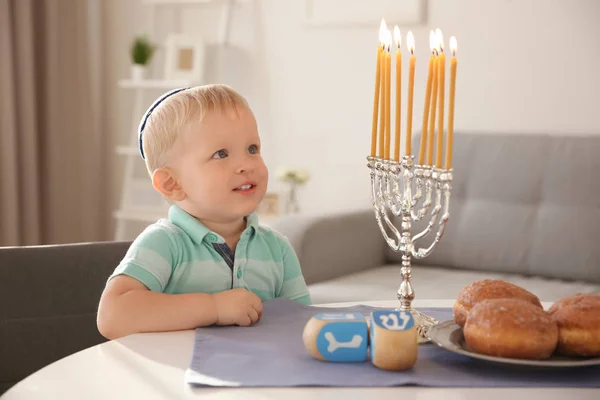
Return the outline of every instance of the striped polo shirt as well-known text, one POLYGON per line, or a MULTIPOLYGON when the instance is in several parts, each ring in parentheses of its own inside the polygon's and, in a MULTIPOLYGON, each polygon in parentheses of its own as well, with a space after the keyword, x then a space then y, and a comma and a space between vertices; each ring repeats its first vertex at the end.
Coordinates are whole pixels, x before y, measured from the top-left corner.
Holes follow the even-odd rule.
POLYGON ((169 210, 167 219, 162 219, 147 227, 133 242, 126 254, 109 279, 122 274, 135 278, 153 291, 172 294, 193 293, 215 293, 236 288, 244 288, 254 293, 263 301, 283 297, 305 304, 311 304, 309 293, 295 252, 287 239, 276 231, 259 225, 255 212, 245 218, 247 225, 238 242, 234 254, 221 236, 212 231, 194 217, 174 204, 169 210))

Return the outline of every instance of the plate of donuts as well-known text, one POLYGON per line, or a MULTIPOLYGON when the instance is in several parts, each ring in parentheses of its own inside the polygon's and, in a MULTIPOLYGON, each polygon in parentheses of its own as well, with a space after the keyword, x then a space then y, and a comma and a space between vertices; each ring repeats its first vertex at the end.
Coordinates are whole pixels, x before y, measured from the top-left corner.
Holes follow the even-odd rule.
POLYGON ((453 320, 441 322, 429 328, 428 336, 431 341, 444 349, 474 358, 493 362, 528 366, 551 367, 576 367, 600 365, 600 294, 576 294, 560 299, 545 311, 537 296, 518 286, 502 280, 480 280, 467 285, 459 294, 453 308, 453 320))

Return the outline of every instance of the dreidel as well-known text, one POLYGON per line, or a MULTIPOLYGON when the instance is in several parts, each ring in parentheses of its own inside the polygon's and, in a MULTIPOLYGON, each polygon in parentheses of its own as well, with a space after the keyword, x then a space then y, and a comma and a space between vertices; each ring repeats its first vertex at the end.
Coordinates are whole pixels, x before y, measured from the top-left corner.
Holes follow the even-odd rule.
POLYGON ((418 349, 418 334, 414 319, 411 313, 407 311, 387 310, 373 311, 370 316, 370 333, 371 361, 373 365, 379 368, 387 370, 398 371, 409 369, 414 365, 417 359, 418 349))
POLYGON ((314 315, 307 323, 303 331, 303 341, 306 348, 311 355, 316 358, 321 360, 335 362, 364 362, 367 358, 369 336, 367 323, 364 316, 360 313, 354 312, 327 312, 314 315))

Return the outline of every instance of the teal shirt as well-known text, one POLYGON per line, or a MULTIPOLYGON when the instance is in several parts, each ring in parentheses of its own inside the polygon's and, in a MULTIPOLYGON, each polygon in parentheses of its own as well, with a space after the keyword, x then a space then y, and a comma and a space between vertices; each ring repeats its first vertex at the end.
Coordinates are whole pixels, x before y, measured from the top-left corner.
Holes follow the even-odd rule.
POLYGON ((117 267, 111 277, 123 274, 135 278, 153 291, 172 294, 193 293, 215 293, 235 288, 244 288, 254 293, 263 301, 284 297, 306 305, 311 303, 310 296, 296 254, 286 237, 271 229, 259 225, 257 216, 253 213, 246 218, 247 225, 236 246, 233 267, 229 266, 213 244, 224 244, 225 240, 218 234, 210 230, 198 220, 174 204, 169 210, 168 219, 162 219, 146 228, 133 242, 122 261, 117 267))

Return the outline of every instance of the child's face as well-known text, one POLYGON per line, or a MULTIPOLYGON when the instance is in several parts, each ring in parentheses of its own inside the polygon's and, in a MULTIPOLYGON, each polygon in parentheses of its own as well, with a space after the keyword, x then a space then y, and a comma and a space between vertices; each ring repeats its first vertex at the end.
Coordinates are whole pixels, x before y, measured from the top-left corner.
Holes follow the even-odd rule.
POLYGON ((176 172, 178 180, 187 197, 182 202, 185 209, 198 218, 219 222, 232 221, 247 215, 254 211, 265 194, 268 180, 268 171, 260 153, 260 140, 255 119, 251 111, 247 109, 239 109, 237 117, 233 109, 222 112, 211 112, 206 115, 201 123, 193 123, 181 138, 181 145, 176 163, 176 172))

